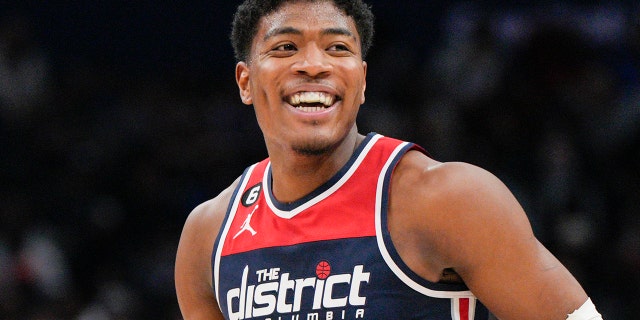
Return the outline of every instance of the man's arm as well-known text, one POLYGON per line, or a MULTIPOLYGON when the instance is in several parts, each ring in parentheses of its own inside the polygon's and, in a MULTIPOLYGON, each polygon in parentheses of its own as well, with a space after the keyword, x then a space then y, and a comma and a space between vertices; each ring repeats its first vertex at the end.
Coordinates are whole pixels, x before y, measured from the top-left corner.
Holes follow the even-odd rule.
MULTIPOLYGON (((393 185, 404 192, 393 192, 400 201, 392 201, 394 216, 390 216, 390 225, 414 235, 409 240, 417 245, 419 252, 404 250, 401 255, 415 271, 432 281, 447 268, 453 268, 462 278, 475 295, 500 319, 551 319, 563 320, 587 300, 587 295, 580 285, 570 273, 535 237, 525 213, 515 198, 503 183, 490 173, 472 165, 460 163, 437 163, 417 153, 409 153, 401 163, 393 185), (411 198, 421 200, 411 202, 411 198)), ((396 237, 405 242, 408 238, 396 237)))
POLYGON ((237 183, 237 180, 233 185, 224 191, 217 197, 202 204, 194 209, 190 214, 185 223, 178 247, 175 266, 175 283, 179 306, 185 320, 220 320, 224 319, 216 301, 212 284, 212 275, 211 258, 214 243, 221 226, 233 189, 237 183))

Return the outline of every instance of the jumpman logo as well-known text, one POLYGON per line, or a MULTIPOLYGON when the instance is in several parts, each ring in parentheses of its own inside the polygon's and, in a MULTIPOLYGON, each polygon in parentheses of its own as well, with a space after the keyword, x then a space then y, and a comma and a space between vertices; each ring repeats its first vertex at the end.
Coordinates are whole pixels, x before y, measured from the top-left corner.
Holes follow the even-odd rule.
POLYGON ((241 226, 241 228, 238 232, 233 238, 234 239, 239 236, 242 232, 247 231, 249 231, 252 235, 252 236, 256 234, 257 233, 250 225, 250 221, 253 215, 257 209, 259 205, 256 205, 253 210, 247 217, 241 226))

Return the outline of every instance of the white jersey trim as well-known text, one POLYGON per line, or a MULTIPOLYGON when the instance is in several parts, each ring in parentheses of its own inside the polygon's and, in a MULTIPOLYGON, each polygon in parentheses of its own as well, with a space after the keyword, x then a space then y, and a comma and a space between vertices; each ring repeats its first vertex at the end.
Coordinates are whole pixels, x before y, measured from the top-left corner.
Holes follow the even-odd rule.
POLYGON ((475 311, 477 302, 475 298, 451 298, 451 308, 452 320, 471 320, 475 319, 475 311), (462 317, 461 307, 460 302, 461 304, 461 299, 465 299, 467 306, 467 316, 462 317))
POLYGON ((378 245, 380 252, 388 266, 398 278, 408 286, 418 292, 427 296, 437 298, 476 298, 471 291, 441 291, 430 289, 419 284, 401 270, 391 256, 384 242, 381 217, 382 215, 382 194, 384 191, 384 185, 386 173, 394 168, 389 168, 391 164, 398 155, 401 150, 410 143, 404 142, 395 148, 382 169, 378 179, 376 195, 375 214, 376 236, 378 245))
POLYGON ((333 185, 323 192, 297 207, 289 211, 281 210, 276 207, 272 201, 273 196, 269 187, 270 183, 267 182, 268 174, 270 171, 271 163, 269 162, 264 172, 263 180, 264 192, 268 194, 265 198, 268 206, 276 216, 286 219, 291 219, 301 212, 309 208, 333 194, 337 190, 348 181, 353 174, 359 167, 362 162, 371 149, 382 136, 383 135, 377 134, 372 137, 345 174, 333 185))
POLYGON ((225 224, 222 229, 220 234, 218 246, 215 253, 214 260, 214 282, 215 296, 219 306, 220 305, 219 292, 219 272, 221 253, 228 233, 237 211, 243 192, 247 185, 251 175, 257 164, 255 164, 248 168, 241 182, 237 187, 235 195, 232 200, 230 209, 229 209, 225 224))

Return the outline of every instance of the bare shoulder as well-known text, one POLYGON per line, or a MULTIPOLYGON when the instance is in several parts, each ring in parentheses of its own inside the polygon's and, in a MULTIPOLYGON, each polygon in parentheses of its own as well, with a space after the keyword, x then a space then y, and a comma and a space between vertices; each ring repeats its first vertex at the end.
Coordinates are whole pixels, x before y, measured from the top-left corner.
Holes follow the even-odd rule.
MULTIPOLYGON (((447 200, 452 197, 461 196, 466 196, 470 193, 487 192, 494 193, 499 192, 495 195, 504 195, 505 192, 510 193, 501 180, 488 171, 480 167, 464 162, 441 162, 434 160, 423 154, 415 151, 408 153, 400 162, 394 176, 400 187, 405 186, 415 186, 417 192, 427 192, 422 195, 430 195, 437 199, 444 196, 447 200)), ((466 200, 481 200, 472 198, 466 200)))
POLYGON ((187 218, 183 228, 180 244, 186 246, 202 246, 206 249, 213 249, 213 242, 217 236, 225 216, 228 205, 234 190, 237 185, 238 179, 230 186, 221 192, 218 196, 203 203, 194 208, 187 218))
POLYGON ((392 238, 403 260, 416 272, 429 280, 437 281, 445 269, 454 269, 479 299, 501 319, 555 319, 572 312, 586 300, 586 295, 579 284, 562 264, 536 239, 524 210, 505 184, 493 174, 477 166, 459 162, 440 163, 417 152, 410 152, 400 161, 392 178, 389 212, 389 226, 392 238))
POLYGON ((438 234, 439 238, 432 240, 441 248, 440 252, 452 267, 461 268, 470 263, 469 258, 477 259, 475 253, 485 250, 491 251, 493 245, 499 246, 506 242, 534 243, 536 239, 527 216, 520 204, 505 184, 492 173, 478 166, 461 162, 446 162, 423 168, 421 174, 417 175, 420 180, 413 183, 414 187, 422 196, 423 202, 415 204, 414 217, 429 223, 423 227, 438 234))
POLYGON ((197 229, 202 228, 208 231, 213 231, 213 235, 217 235, 217 231, 220 227, 224 218, 229 203, 234 190, 237 185, 238 181, 237 179, 233 184, 224 190, 217 196, 195 207, 189 215, 186 220, 183 232, 193 229, 197 229))
MULTIPOLYGON (((476 215, 505 213, 519 216, 523 211, 509 190, 499 178, 483 168, 465 162, 438 162, 418 152, 409 152, 400 162, 393 176, 393 185, 394 189, 401 192, 393 192, 400 197, 404 195, 413 199, 420 199, 420 202, 408 201, 409 205, 417 205, 422 208, 433 209, 428 211, 431 217, 440 216, 447 219, 452 219, 462 215, 468 219, 470 214, 476 215), (498 205, 500 204, 514 206, 511 210, 496 210, 484 211, 471 209, 485 206, 498 205)), ((419 210, 420 213, 426 210, 419 210)))
POLYGON ((439 272, 444 268, 456 268, 463 272, 464 266, 477 262, 479 251, 489 254, 493 247, 505 242, 514 243, 518 242, 527 243, 535 242, 535 238, 528 219, 523 209, 504 183, 493 174, 477 166, 460 162, 437 162, 417 152, 410 152, 400 162, 392 179, 390 219, 405 232, 416 235, 415 241, 425 244, 425 249, 432 254, 432 272, 439 272))
POLYGON ((481 231, 499 227, 506 223, 517 228, 522 237, 532 237, 532 231, 522 209, 504 184, 491 173, 477 166, 460 162, 441 162, 434 160, 419 152, 411 151, 404 156, 394 171, 392 179, 388 221, 392 237, 401 255, 409 265, 415 264, 417 273, 430 280, 437 281, 443 270, 465 262, 458 260, 471 257, 464 252, 474 250, 481 240, 474 237, 483 235, 481 231), (409 244, 403 256, 403 243, 409 244))
POLYGON ((201 204, 194 208, 185 221, 176 256, 175 273, 176 292, 181 311, 185 319, 222 319, 213 291, 212 282, 211 256, 214 243, 223 222, 229 202, 232 196, 233 192, 239 181, 239 179, 216 197, 201 204))

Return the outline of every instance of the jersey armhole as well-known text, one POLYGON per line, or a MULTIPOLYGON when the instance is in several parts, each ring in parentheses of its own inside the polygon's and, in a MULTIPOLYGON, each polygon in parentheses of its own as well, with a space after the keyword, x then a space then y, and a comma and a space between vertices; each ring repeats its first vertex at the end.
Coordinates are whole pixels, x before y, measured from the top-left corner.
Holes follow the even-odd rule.
POLYGON ((212 284, 216 299, 220 306, 219 293, 219 268, 220 258, 226 237, 240 202, 240 198, 242 194, 241 190, 245 189, 250 179, 251 174, 257 165, 257 163, 245 169, 238 184, 235 189, 231 197, 222 223, 214 244, 211 257, 212 271, 212 284))
POLYGON ((401 281, 411 288, 427 296, 438 298, 474 298, 474 296, 464 284, 453 284, 437 283, 431 282, 421 277, 410 269, 401 258, 392 242, 387 223, 390 185, 391 176, 400 159, 408 152, 412 150, 416 150, 426 154, 425 149, 413 143, 405 142, 396 147, 391 154, 380 173, 378 180, 376 195, 376 233, 377 241, 380 252, 388 266, 401 281))

